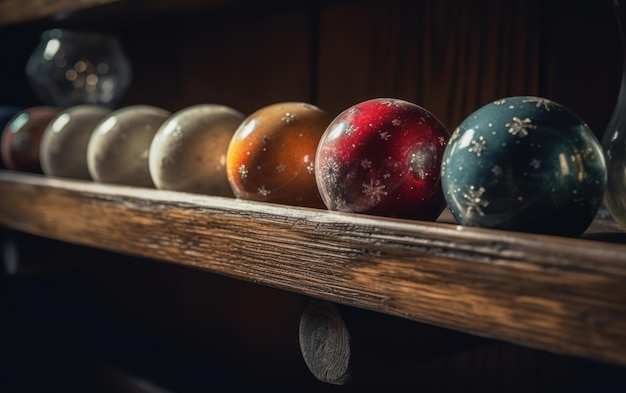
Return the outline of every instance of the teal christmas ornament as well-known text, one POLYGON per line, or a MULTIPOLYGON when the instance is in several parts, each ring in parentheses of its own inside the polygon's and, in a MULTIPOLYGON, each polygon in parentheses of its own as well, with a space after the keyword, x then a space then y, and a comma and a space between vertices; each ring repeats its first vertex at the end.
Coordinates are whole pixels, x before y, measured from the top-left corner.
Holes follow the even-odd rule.
POLYGON ((468 117, 455 129, 444 152, 441 173, 443 191, 448 207, 459 224, 496 229, 577 237, 585 231, 595 216, 603 200, 607 178, 606 164, 600 143, 587 125, 574 113, 558 103, 541 97, 521 96, 501 99, 483 106, 468 117))

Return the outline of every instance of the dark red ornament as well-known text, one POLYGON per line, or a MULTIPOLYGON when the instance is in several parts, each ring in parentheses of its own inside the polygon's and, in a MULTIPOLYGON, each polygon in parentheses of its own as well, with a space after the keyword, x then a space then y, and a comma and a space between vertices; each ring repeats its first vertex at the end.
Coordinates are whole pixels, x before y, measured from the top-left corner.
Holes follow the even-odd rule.
POLYGON ((37 106, 24 109, 16 114, 4 127, 1 138, 2 160, 8 169, 30 172, 42 173, 40 162, 40 144, 43 133, 48 125, 61 110, 60 108, 45 106, 37 106))
POLYGON ((388 98, 379 98, 362 102, 349 108, 336 117, 327 128, 318 145, 315 163, 316 182, 325 205, 331 210, 431 221, 436 220, 446 206, 440 180, 441 161, 449 136, 448 130, 432 113, 417 105, 403 100, 388 98))

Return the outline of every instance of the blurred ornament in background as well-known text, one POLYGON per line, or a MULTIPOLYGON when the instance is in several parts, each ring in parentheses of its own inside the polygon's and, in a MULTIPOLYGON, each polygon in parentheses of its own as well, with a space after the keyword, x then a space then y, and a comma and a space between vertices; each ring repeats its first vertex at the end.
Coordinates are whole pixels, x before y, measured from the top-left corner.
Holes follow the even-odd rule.
POLYGON ((36 173, 42 173, 40 162, 40 147, 41 139, 45 129, 55 116, 60 112, 60 108, 48 106, 37 106, 35 107, 30 107, 20 111, 7 123, 2 132, 0 143, 2 154, 2 160, 8 169, 36 173))
POLYGON ((27 62, 26 73, 32 88, 44 105, 52 105, 64 108, 76 105, 87 104, 114 107, 127 91, 131 81, 131 66, 117 38, 109 35, 79 32, 61 29, 51 29, 42 33, 41 40, 27 62))
POLYGON ((92 133, 100 121, 110 114, 111 110, 103 106, 93 105, 78 105, 63 110, 49 123, 42 135, 40 146, 40 159, 42 172, 49 176, 91 180, 87 163, 87 147, 92 133))
MULTIPOLYGON (((6 106, 0 106, 0 131, 4 129, 4 128, 8 123, 22 108, 18 106, 10 105, 6 106)), ((1 148, 0 150, 0 169, 5 169, 6 167, 1 157, 1 148)))
POLYGON ((617 222, 623 226, 626 226, 626 39, 624 29, 624 20, 625 14, 619 3, 615 2, 613 6, 622 47, 622 70, 621 83, 615 107, 602 139, 602 145, 604 152, 606 161, 608 178, 607 179, 607 187, 604 199, 604 203, 608 211, 617 222))
POLYGON ((97 124, 90 137, 87 147, 87 166, 92 179, 98 182, 144 187, 155 188, 149 169, 149 154, 152 141, 160 127, 172 114, 164 109, 149 105, 132 105, 117 109, 105 117, 97 124))

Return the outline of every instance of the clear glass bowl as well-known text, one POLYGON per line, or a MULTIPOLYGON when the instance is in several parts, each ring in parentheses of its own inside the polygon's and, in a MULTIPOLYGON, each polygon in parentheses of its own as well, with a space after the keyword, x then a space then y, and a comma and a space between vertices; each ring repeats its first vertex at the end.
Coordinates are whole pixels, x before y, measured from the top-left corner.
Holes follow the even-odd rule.
POLYGON ((66 107, 82 104, 91 104, 112 107, 123 97, 131 83, 131 66, 117 38, 109 35, 79 32, 61 29, 54 29, 43 32, 39 44, 29 58, 26 68, 27 77, 35 93, 44 104, 66 107))

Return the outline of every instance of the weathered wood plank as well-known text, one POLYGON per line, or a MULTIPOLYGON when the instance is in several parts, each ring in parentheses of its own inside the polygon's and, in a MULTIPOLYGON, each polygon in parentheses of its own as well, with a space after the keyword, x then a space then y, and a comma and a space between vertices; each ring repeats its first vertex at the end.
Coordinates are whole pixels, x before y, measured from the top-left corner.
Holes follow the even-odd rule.
POLYGON ((224 198, 56 179, 5 171, 0 173, 0 225, 59 240, 186 265, 335 302, 447 327, 470 333, 561 353, 583 356, 626 365, 626 246, 597 240, 564 238, 461 227, 453 224, 399 220, 259 203, 224 198))
POLYGON ((60 12, 65 13, 121 1, 122 0, 0 0, 0 26, 21 23, 44 18, 52 16, 60 12))

